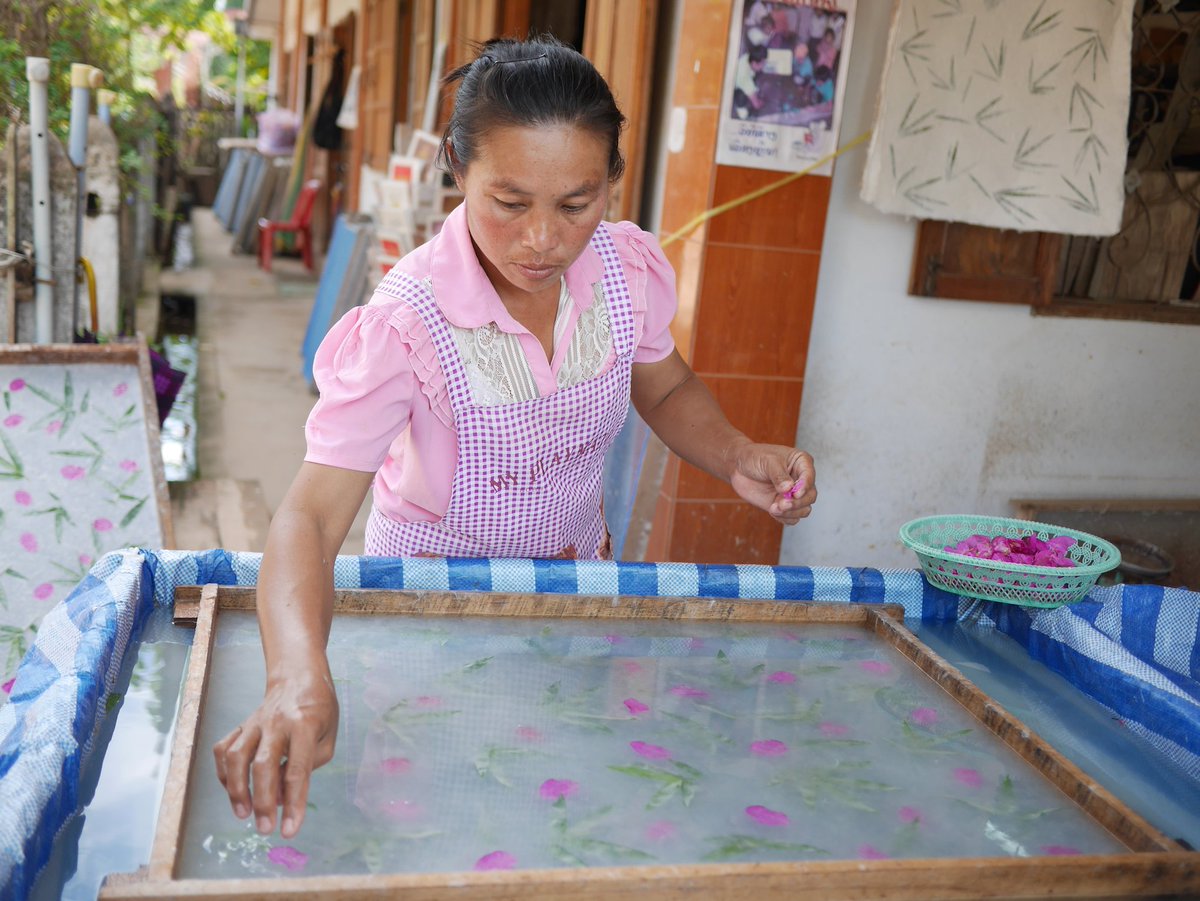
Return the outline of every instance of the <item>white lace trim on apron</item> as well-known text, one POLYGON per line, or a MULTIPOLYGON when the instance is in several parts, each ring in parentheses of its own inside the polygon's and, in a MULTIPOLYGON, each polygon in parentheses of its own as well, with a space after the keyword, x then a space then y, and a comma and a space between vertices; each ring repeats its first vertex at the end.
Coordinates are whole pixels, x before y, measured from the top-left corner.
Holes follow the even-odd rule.
MULTIPOLYGON (((493 406, 532 400, 539 396, 536 382, 517 335, 502 332, 494 322, 476 329, 450 328, 466 369, 474 401, 481 406, 493 406)), ((593 285, 594 303, 581 313, 571 337, 566 356, 556 378, 558 389, 570 387, 598 375, 610 354, 612 343, 610 316, 601 281, 593 285)), ((554 344, 556 351, 564 337, 573 301, 562 279, 554 332, 554 344)), ((422 281, 426 288, 432 292, 432 284, 422 281)))

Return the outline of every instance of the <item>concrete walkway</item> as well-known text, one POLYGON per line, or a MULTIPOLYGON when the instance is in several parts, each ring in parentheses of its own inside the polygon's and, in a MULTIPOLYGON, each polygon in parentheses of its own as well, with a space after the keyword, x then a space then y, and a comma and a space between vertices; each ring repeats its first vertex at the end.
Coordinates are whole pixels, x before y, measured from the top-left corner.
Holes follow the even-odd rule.
MULTIPOLYGON (((247 545, 226 549, 259 551, 265 536, 265 517, 275 513, 305 455, 304 423, 316 397, 302 375, 300 352, 320 274, 309 274, 298 259, 276 256, 270 274, 259 268, 253 256, 231 253, 233 240, 207 207, 192 210, 196 257, 194 267, 180 273, 164 269, 158 277, 157 289, 139 311, 139 330, 154 338, 158 293, 182 293, 196 296, 199 353, 197 395, 197 451, 199 484, 172 486, 173 510, 180 546, 191 549, 214 544, 213 536, 247 545), (241 499, 239 511, 210 509, 196 502, 202 482, 219 487, 210 496, 241 499), (215 532, 198 521, 218 525, 215 532), (240 525, 230 520, 244 518, 240 525)), ((343 554, 361 554, 369 497, 342 549, 343 554)))

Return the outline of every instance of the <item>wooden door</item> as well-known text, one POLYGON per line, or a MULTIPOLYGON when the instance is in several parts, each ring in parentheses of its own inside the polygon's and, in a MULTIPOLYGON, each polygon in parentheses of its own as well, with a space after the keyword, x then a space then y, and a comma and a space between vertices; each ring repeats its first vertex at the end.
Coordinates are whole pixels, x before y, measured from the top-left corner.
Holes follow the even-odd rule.
POLYGON ((406 41, 402 40, 401 25, 410 21, 409 16, 401 17, 401 0, 364 0, 364 54, 360 85, 359 128, 363 131, 363 163, 373 169, 384 170, 392 150, 393 128, 398 116, 405 115, 406 93, 398 92, 398 87, 407 87, 407 73, 401 62, 400 48, 406 46, 406 41))
POLYGON ((583 53, 592 61, 608 82, 616 100, 628 123, 621 142, 626 164, 624 177, 615 187, 610 198, 607 218, 611 220, 637 220, 640 211, 646 147, 658 4, 631 0, 589 0, 586 7, 583 53))

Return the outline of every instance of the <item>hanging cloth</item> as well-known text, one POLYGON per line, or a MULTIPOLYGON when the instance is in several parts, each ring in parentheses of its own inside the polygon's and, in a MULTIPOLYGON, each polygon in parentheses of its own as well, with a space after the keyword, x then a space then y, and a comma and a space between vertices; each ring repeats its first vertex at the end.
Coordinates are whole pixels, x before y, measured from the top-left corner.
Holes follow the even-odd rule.
POLYGON ((332 72, 321 99, 314 125, 313 136, 313 145, 329 150, 339 150, 342 142, 342 129, 338 122, 344 99, 344 73, 345 53, 343 49, 339 49, 335 57, 332 72))

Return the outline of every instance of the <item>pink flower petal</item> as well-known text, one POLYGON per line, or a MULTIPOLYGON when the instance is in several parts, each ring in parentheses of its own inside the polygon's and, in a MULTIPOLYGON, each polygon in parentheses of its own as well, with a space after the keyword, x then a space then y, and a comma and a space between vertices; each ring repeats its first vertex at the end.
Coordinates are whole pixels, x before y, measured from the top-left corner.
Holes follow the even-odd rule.
POLYGON ((110 531, 113 527, 113 523, 109 520, 105 518, 98 518, 93 522, 92 527, 96 532, 105 532, 110 531))
POLYGON ((625 642, 625 637, 617 634, 609 634, 604 636, 606 641, 611 645, 617 645, 625 642))
POLYGON ((900 821, 907 824, 921 821, 922 817, 919 810, 910 806, 903 806, 898 811, 898 817, 900 821))
POLYGON ((38 542, 36 536, 29 532, 25 532, 20 535, 19 541, 23 549, 34 554, 38 549, 38 542))
POLYGON ((308 855, 290 846, 278 846, 270 849, 267 854, 267 859, 272 863, 291 871, 303 870, 306 866, 308 861, 308 855))
POLYGON ((709 693, 702 689, 687 685, 679 685, 669 688, 668 692, 674 696, 699 699, 705 699, 709 697, 709 693))
POLYGON ((630 742, 631 749, 636 753, 644 757, 651 759, 668 759, 672 756, 670 751, 663 747, 639 741, 630 742))
POLYGON ((62 426, 62 421, 56 420, 48 424, 45 430, 47 434, 55 434, 61 430, 62 426))
POLYGON ((87 554, 80 554, 78 558, 79 564, 84 567, 90 567, 93 562, 93 558, 87 554))
POLYGON ((788 749, 787 745, 783 742, 778 740, 764 740, 753 742, 750 746, 752 753, 761 756, 778 756, 786 753, 788 749))
POLYGON ((7 427, 15 427, 20 425, 25 420, 22 414, 11 414, 4 419, 3 424, 7 427))
POLYGON ((61 468, 60 473, 63 477, 69 480, 76 480, 84 476, 86 471, 84 468, 76 465, 69 465, 61 468))
POLYGON ((673 822, 665 820, 660 820, 648 824, 645 830, 646 838, 652 841, 664 841, 675 837, 678 831, 676 826, 673 822))
POLYGON ((114 387, 113 392, 113 396, 118 397, 122 396, 126 393, 128 389, 128 385, 123 382, 114 387))
POLYGON ((391 775, 398 775, 406 773, 410 771, 412 767, 412 763, 409 759, 401 757, 392 757, 381 760, 380 764, 380 770, 385 773, 391 775))
POLYGON ((689 650, 700 650, 705 647, 705 643, 703 639, 693 637, 687 641, 687 646, 689 650))
POLYGON ((787 671, 778 671, 768 675, 766 682, 781 684, 791 684, 796 681, 796 677, 794 673, 787 671))
POLYGON ((9 390, 15 392, 22 390, 27 383, 21 378, 15 378, 9 384, 9 390))
POLYGON ((49 583, 42 583, 35 588, 33 592, 34 596, 39 600, 46 600, 53 594, 54 586, 49 583))
POLYGON ((1060 845, 1044 845, 1040 847, 1043 853, 1054 856, 1071 856, 1081 854, 1081 851, 1073 847, 1060 845))
POLYGON ((571 780, 546 779, 539 788, 539 795, 544 798, 555 800, 559 798, 567 798, 576 794, 579 787, 577 783, 571 780))
POLYGON ((513 870, 516 865, 516 858, 511 854, 502 850, 498 850, 485 855, 478 859, 473 867, 477 871, 504 870, 513 870))
POLYGON ((642 665, 635 661, 623 661, 619 664, 624 672, 630 675, 635 675, 641 672, 643 668, 642 665))
POLYGON ((416 707, 424 709, 433 709, 440 708, 443 702, 441 698, 436 696, 418 696, 414 702, 416 707))
POLYGON ((635 716, 639 716, 646 713, 650 710, 649 706, 635 698, 629 698, 622 702, 631 715, 635 716))
POLYGON ((870 860, 878 860, 889 859, 889 855, 885 854, 870 844, 864 844, 859 847, 858 852, 859 859, 870 860))
POLYGON ((892 666, 886 662, 874 660, 860 661, 859 667, 865 672, 880 675, 886 675, 892 671, 892 666))
POLYGON ((27 491, 21 490, 17 490, 14 494, 14 500, 18 505, 25 506, 29 506, 32 502, 32 497, 27 491))
POLYGON ((920 707, 912 710, 910 714, 910 719, 917 725, 924 727, 929 727, 937 723, 938 719, 938 712, 932 708, 924 707, 920 707))
POLYGON ((839 737, 848 734, 850 730, 848 726, 838 723, 826 721, 819 724, 818 727, 823 736, 833 738, 839 737))
POLYGON ((12 688, 15 682, 15 677, 10 679, 2 684, 0 684, 0 690, 7 694, 11 694, 12 688))
POLYGON ((981 786, 983 781, 981 775, 977 770, 970 768, 956 768, 953 772, 954 779, 967 787, 976 788, 981 786))
POLYGON ((136 472, 139 468, 139 464, 135 461, 131 459, 126 459, 121 461, 119 465, 121 469, 127 472, 136 472))
POLYGON ((785 826, 790 823, 790 819, 786 813, 775 811, 760 805, 754 805, 745 808, 745 813, 750 817, 763 825, 772 826, 785 826))
POLYGON ((543 736, 541 732, 535 728, 530 726, 518 726, 515 731, 516 736, 526 742, 534 743, 543 741, 543 736))

